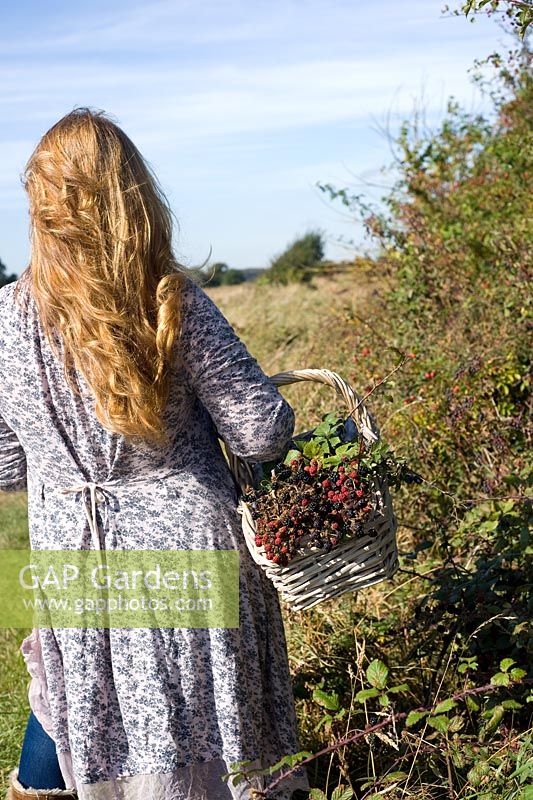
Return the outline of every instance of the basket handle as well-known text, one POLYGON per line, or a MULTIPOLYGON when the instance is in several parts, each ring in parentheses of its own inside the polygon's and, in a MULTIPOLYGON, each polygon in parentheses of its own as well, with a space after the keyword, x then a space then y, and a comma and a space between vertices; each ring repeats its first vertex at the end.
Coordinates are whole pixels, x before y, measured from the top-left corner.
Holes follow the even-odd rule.
MULTIPOLYGON (((310 381, 324 384, 332 387, 342 399, 348 408, 348 416, 352 417, 359 431, 367 442, 375 442, 380 440, 380 432, 376 420, 366 407, 362 397, 340 376, 336 373, 326 369, 301 369, 277 373, 269 378, 278 386, 285 385, 302 381, 310 381)), ((234 455, 224 441, 224 446, 230 469, 238 487, 242 492, 245 487, 253 485, 255 475, 251 464, 234 455)))

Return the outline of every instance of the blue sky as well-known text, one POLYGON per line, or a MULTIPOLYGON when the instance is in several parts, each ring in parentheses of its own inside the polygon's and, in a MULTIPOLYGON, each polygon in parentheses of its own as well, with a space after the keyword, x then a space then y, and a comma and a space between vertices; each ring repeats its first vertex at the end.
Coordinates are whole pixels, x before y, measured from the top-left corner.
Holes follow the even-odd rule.
MULTIPOLYGON (((67 2, 63 0, 21 2, 0 5, 1 46, 0 57, 0 256, 10 271, 21 272, 29 258, 27 201, 19 179, 25 163, 42 134, 74 106, 90 106, 106 110, 133 140, 154 169, 178 219, 175 241, 176 256, 189 265, 201 263, 209 256, 237 267, 264 266, 295 237, 312 228, 321 228, 327 236, 327 256, 336 259, 350 254, 335 241, 352 239, 364 246, 362 229, 316 189, 317 180, 362 191, 366 182, 386 182, 379 168, 391 162, 391 150, 383 129, 394 130, 416 107, 425 109, 427 124, 433 125, 442 117, 450 94, 471 111, 482 111, 487 104, 467 75, 473 61, 505 46, 507 38, 497 23, 481 17, 472 25, 462 17, 445 17, 440 0, 183 0, 67 2)), ((370 197, 377 199, 380 191, 369 187, 370 197)))

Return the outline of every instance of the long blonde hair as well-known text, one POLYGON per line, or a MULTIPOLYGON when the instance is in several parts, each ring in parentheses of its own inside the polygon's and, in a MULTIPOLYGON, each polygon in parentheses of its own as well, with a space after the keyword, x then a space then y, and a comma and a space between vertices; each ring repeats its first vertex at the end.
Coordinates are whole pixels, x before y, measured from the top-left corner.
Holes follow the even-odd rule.
POLYGON ((64 374, 73 390, 80 394, 68 370, 72 361, 83 375, 94 396, 96 416, 106 429, 132 437, 143 437, 161 444, 170 441, 162 420, 170 389, 170 368, 181 325, 180 290, 187 275, 201 284, 200 271, 178 264, 172 252, 172 212, 154 174, 132 141, 105 113, 80 106, 64 116, 43 135, 24 169, 23 184, 29 196, 31 260, 18 282, 16 294, 27 283, 38 307, 39 317, 52 347, 57 354, 54 330, 60 332, 64 346, 64 374))

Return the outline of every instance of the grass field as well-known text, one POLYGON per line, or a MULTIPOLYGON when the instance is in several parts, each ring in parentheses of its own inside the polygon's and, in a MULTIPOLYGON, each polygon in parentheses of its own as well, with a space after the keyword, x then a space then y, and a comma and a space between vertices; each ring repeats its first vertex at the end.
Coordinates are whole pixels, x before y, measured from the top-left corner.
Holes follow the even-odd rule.
MULTIPOLYGON (((25 630, 0 629, 0 661, 2 665, 0 675, 0 779, 2 788, 6 788, 6 781, 10 771, 17 763, 29 709, 27 694, 29 679, 19 648, 23 638, 30 632, 25 630)), ((28 539, 27 506, 26 493, 0 493, 0 547, 15 549, 27 546, 28 539)))

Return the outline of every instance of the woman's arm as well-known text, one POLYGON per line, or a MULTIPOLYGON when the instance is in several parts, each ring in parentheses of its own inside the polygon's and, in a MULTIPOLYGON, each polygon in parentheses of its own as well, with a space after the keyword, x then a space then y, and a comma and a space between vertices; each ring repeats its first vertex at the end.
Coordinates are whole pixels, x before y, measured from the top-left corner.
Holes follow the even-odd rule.
POLYGON ((0 491, 18 491, 27 490, 27 471, 26 456, 17 436, 0 414, 0 491))
POLYGON ((282 455, 294 432, 295 416, 293 409, 281 394, 276 385, 263 371, 221 311, 202 288, 191 282, 186 284, 182 297, 182 311, 181 358, 195 393, 208 411, 221 437, 235 455, 247 461, 262 462, 273 460, 282 455))

